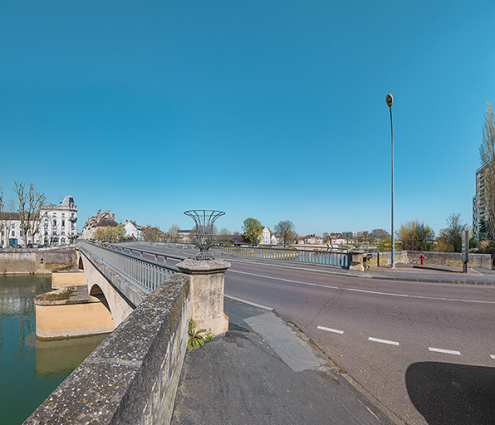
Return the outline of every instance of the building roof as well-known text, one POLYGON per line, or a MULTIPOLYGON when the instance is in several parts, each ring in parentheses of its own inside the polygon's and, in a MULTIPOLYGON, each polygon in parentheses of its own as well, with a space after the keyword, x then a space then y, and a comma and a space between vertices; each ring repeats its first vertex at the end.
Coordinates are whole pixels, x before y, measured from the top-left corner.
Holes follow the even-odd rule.
POLYGON ((0 220, 20 220, 20 214, 17 212, 0 212, 0 220))
POLYGON ((110 217, 106 216, 108 217, 104 217, 98 222, 96 227, 109 227, 107 226, 113 227, 117 227, 118 225, 118 224, 115 220, 110 217))

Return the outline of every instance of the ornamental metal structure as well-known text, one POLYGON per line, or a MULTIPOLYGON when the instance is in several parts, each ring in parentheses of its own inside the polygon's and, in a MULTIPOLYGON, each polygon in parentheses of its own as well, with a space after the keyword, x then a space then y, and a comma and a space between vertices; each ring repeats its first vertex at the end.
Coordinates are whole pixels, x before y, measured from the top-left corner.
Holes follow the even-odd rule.
POLYGON ((208 251, 217 241, 213 231, 215 221, 221 216, 225 215, 226 212, 214 210, 189 210, 184 212, 184 214, 192 218, 195 222, 195 231, 196 233, 192 241, 196 247, 200 248, 200 252, 195 257, 196 260, 213 260, 214 256, 208 251))

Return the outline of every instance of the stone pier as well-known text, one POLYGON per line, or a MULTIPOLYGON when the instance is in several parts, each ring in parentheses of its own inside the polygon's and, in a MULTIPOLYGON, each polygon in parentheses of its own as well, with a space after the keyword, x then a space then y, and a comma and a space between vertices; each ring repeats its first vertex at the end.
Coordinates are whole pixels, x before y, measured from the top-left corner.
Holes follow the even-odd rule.
POLYGON ((203 328, 212 333, 213 336, 224 334, 228 329, 228 318, 223 311, 224 285, 225 273, 230 267, 230 263, 219 259, 203 261, 188 259, 176 264, 181 272, 192 277, 191 282, 191 309, 192 319, 195 323, 198 330, 203 328))
POLYGON ((115 328, 115 323, 109 310, 104 301, 96 297, 88 295, 85 286, 65 286, 67 287, 36 296, 34 299, 36 318, 36 336, 40 339, 53 339, 93 335, 108 333, 112 332, 115 328))

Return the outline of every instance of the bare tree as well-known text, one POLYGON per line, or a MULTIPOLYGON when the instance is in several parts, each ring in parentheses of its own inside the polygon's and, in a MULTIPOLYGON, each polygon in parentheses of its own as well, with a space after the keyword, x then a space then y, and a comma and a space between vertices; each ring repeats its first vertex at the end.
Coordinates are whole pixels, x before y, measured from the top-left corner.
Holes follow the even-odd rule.
POLYGON ((370 238, 372 242, 375 242, 381 240, 386 239, 391 236, 389 234, 386 230, 382 229, 373 229, 371 233, 370 234, 370 238))
POLYGON ((275 225, 274 230, 277 235, 283 240, 284 246, 294 241, 296 237, 295 228, 294 224, 288 220, 284 220, 286 221, 281 221, 275 225))
POLYGON ((4 247, 8 247, 9 237, 12 222, 14 219, 15 212, 14 211, 15 206, 14 203, 13 199, 10 199, 7 204, 7 206, 3 206, 5 210, 3 214, 3 220, 2 218, 1 223, 0 228, 1 226, 4 232, 4 238, 5 242, 4 247))
POLYGON ((170 240, 172 242, 180 242, 182 241, 181 230, 179 226, 175 224, 174 224, 169 228, 170 240))
POLYGON ((484 166, 485 194, 487 215, 486 228, 490 239, 495 239, 495 123, 495 119, 491 104, 487 101, 482 135, 482 143, 480 147, 480 158, 483 168, 484 166))
POLYGON ((18 207, 21 232, 23 232, 24 243, 24 247, 27 247, 29 235, 33 237, 38 231, 40 227, 42 219, 46 213, 42 211, 42 207, 46 199, 44 193, 37 191, 34 185, 30 183, 27 192, 25 190, 25 184, 14 181, 14 191, 16 194, 19 202, 18 207))
POLYGON ((461 214, 452 214, 446 219, 447 223, 447 228, 440 230, 440 234, 437 240, 437 244, 436 249, 441 252, 461 252, 462 248, 462 231, 467 225, 460 220, 461 214))

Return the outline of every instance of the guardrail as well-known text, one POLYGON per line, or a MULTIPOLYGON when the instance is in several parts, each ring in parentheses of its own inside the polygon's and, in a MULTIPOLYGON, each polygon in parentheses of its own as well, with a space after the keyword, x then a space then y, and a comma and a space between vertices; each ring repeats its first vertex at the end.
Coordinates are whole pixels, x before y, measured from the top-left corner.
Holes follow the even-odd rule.
POLYGON ((349 267, 349 253, 326 251, 312 251, 283 248, 245 247, 216 245, 211 248, 215 253, 228 255, 254 258, 272 260, 287 261, 299 263, 323 265, 327 265, 345 268, 349 267))
MULTIPOLYGON (((315 250, 313 251, 290 248, 276 248, 254 247, 219 245, 215 245, 210 248, 214 253, 243 257, 293 262, 297 263, 321 265, 325 265, 344 268, 348 269, 350 264, 350 256, 349 252, 322 251, 315 250)), ((194 249, 194 244, 178 243, 156 242, 142 242, 145 243, 153 243, 159 246, 175 249, 194 249)), ((147 250, 133 246, 119 245, 119 248, 125 247, 127 250, 148 253, 152 255, 157 255, 165 257, 174 258, 173 255, 150 250, 147 250)))
POLYGON ((151 257, 152 261, 159 262, 159 259, 162 259, 165 265, 167 259, 181 260, 185 259, 183 257, 163 252, 150 249, 142 248, 141 246, 137 245, 112 244, 108 244, 105 246, 113 250, 129 254, 130 255, 138 256, 141 258, 145 258, 144 255, 151 257))
POLYGON ((159 263, 159 262, 137 257, 132 255, 85 241, 79 240, 78 244, 81 250, 86 251, 97 258, 109 267, 143 289, 144 291, 149 293, 154 291, 161 284, 172 275, 181 271, 176 267, 159 263))

